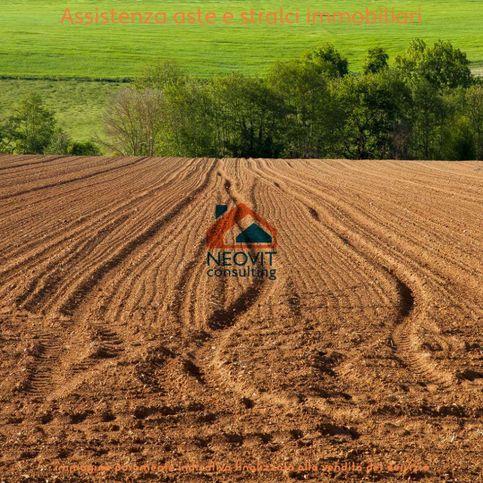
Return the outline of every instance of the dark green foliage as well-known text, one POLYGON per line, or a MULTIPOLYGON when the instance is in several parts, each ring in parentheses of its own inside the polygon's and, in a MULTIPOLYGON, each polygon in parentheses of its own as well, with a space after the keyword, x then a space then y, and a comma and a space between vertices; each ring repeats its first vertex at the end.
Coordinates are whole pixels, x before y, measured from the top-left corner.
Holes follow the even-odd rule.
POLYGON ((336 97, 342 112, 342 127, 341 131, 342 145, 342 153, 344 157, 360 159, 377 159, 406 157, 405 142, 407 137, 408 115, 411 105, 411 93, 405 84, 393 73, 388 71, 359 77, 348 76, 336 85, 336 97))
POLYGON ((418 159, 436 159, 440 150, 443 132, 443 127, 446 121, 448 112, 446 108, 445 98, 431 83, 424 79, 414 83, 412 90, 412 102, 411 106, 412 122, 412 129, 410 143, 410 149, 411 157, 418 159))
POLYGON ((343 77, 348 74, 348 63, 347 59, 343 58, 339 52, 335 48, 332 44, 327 44, 305 55, 304 58, 306 62, 314 65, 319 72, 331 78, 343 77))
POLYGON ((475 158, 480 160, 483 159, 483 83, 478 83, 467 89, 465 93, 464 114, 467 118, 469 123, 469 127, 472 133, 473 137, 475 158))
POLYGON ((92 142, 73 142, 69 148, 68 153, 74 156, 97 156, 101 154, 100 150, 96 144, 92 142))
POLYGON ((383 48, 379 47, 374 47, 376 48, 369 49, 364 65, 364 74, 374 74, 382 71, 388 68, 389 56, 383 48))
POLYGON ((215 78, 208 84, 214 117, 215 139, 220 155, 236 157, 279 157, 281 149, 278 140, 282 120, 285 115, 282 97, 267 86, 262 80, 247 78, 238 74, 215 78))

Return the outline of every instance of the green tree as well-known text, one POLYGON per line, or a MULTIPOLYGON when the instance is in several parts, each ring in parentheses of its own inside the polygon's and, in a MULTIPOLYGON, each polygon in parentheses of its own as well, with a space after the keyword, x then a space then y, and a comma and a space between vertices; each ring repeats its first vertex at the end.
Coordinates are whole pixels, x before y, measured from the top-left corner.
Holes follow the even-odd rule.
POLYGON ((330 78, 334 78, 343 77, 348 74, 348 60, 342 57, 341 55, 332 44, 326 44, 319 48, 305 54, 303 57, 306 63, 313 64, 319 72, 324 74, 330 78))
POLYGON ((14 112, 6 121, 4 129, 4 141, 11 151, 17 154, 43 154, 50 144, 54 135, 56 128, 56 124, 54 114, 45 107, 40 96, 37 94, 32 93, 23 98, 14 112))
POLYGON ((383 48, 379 47, 374 47, 376 48, 369 49, 367 56, 364 63, 364 74, 374 74, 384 70, 388 68, 388 64, 389 56, 383 48))
POLYGON ((396 58, 396 65, 402 78, 411 82, 416 82, 426 81, 432 86, 437 89, 464 87, 468 87, 472 82, 472 77, 469 65, 469 61, 465 53, 453 46, 450 42, 442 41, 436 42, 432 47, 428 47, 426 43, 419 39, 412 42, 406 52, 396 58))
POLYGON ((342 155, 355 159, 378 159, 407 157, 404 147, 408 132, 409 115, 411 108, 411 94, 406 85, 391 70, 365 76, 348 76, 339 82, 335 87, 339 108, 343 112, 342 135, 342 155))
POLYGON ((322 74, 318 66, 311 63, 303 63, 294 61, 275 64, 268 74, 268 84, 283 103, 285 115, 284 114, 283 135, 281 141, 284 156, 293 157, 315 157, 327 155, 333 137, 332 118, 333 112, 327 77, 322 74))
POLYGON ((219 150, 219 155, 223 155, 239 157, 276 157, 280 155, 280 147, 277 143, 278 136, 283 115, 283 103, 281 97, 272 91, 262 79, 248 78, 239 74, 232 74, 227 76, 220 76, 215 78, 210 82, 209 87, 213 109, 213 125, 215 129, 216 142, 219 150))
POLYGON ((410 145, 411 158, 424 159, 428 160, 441 158, 442 144, 444 140, 444 126, 448 116, 448 106, 444 97, 434 85, 425 79, 423 79, 413 84, 412 91, 412 112, 411 116, 412 126, 410 145))
POLYGON ((214 121, 214 109, 208 83, 193 79, 179 84, 172 84, 163 90, 164 102, 164 111, 166 124, 163 133, 164 146, 167 154, 179 156, 217 156, 219 152, 219 145, 217 145, 214 121))

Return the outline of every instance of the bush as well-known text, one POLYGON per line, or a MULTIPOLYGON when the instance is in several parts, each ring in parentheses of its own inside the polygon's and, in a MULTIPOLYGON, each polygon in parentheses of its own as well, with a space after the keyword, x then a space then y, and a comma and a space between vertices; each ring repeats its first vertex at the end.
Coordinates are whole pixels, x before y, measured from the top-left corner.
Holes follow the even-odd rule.
POLYGON ((73 142, 69 148, 68 153, 75 156, 96 156, 101 155, 100 149, 97 145, 92 142, 73 142))

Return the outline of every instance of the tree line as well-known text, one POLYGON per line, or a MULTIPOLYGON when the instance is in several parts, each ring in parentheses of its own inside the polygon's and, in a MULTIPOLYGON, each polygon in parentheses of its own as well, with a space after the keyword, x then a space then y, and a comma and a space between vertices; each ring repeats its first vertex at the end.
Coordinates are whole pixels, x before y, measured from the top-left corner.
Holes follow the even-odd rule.
POLYGON ((294 60, 275 63, 264 76, 248 77, 236 73, 204 79, 195 79, 184 74, 175 63, 167 63, 150 67, 134 86, 118 92, 106 111, 105 122, 111 150, 123 154, 234 157, 347 158, 356 159, 483 159, 483 86, 478 78, 473 77, 465 54, 448 42, 440 41, 431 46, 420 40, 414 40, 391 66, 385 49, 373 48, 368 51, 361 74, 349 72, 349 62, 331 45, 325 45, 294 60))
MULTIPOLYGON (((349 63, 333 45, 327 44, 296 59, 273 64, 266 73, 257 77, 249 77, 236 73, 200 79, 188 75, 173 61, 150 66, 132 85, 118 90, 108 102, 104 117, 105 134, 98 142, 107 151, 123 155, 165 156, 386 159, 446 159, 450 160, 483 159, 483 82, 472 75, 466 54, 448 42, 439 41, 430 46, 421 40, 415 40, 392 63, 383 47, 369 49, 361 74, 349 72, 349 63)), ((27 130, 25 117, 32 116, 30 107, 23 105, 23 112, 9 119, 0 130, 3 135, 0 148, 13 145, 17 152, 25 148, 58 152, 97 149, 95 145, 72 143, 59 128, 50 129, 41 140, 27 130)), ((44 113, 44 126, 53 126, 44 113)), ((38 120, 31 119, 30 126, 39 126, 38 120)))

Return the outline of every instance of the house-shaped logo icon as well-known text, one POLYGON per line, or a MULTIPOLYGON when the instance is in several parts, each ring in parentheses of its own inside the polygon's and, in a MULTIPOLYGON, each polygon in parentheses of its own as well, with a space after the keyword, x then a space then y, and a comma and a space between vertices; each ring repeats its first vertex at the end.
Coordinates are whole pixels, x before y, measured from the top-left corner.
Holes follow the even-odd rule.
POLYGON ((215 214, 216 221, 208 230, 206 239, 208 248, 230 249, 245 248, 275 248, 277 244, 277 231, 261 216, 243 203, 239 203, 229 211, 227 205, 216 205, 215 214), (235 238, 234 243, 230 243, 226 241, 226 237, 227 233, 237 228, 242 230, 235 238), (251 224, 244 229, 241 228, 243 223, 247 220, 254 220, 251 224))

